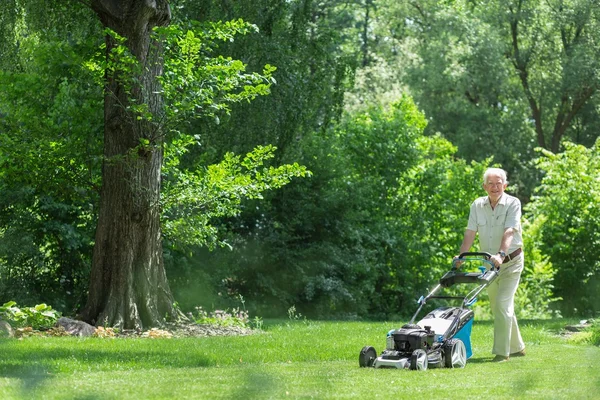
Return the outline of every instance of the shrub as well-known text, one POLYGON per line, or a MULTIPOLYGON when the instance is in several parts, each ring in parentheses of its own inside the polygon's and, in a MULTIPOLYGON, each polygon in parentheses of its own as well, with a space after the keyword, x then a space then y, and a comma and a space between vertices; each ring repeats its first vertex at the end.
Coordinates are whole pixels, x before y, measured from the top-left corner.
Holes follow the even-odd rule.
POLYGON ((551 261, 556 272, 553 281, 555 296, 562 297, 560 302, 561 310, 565 315, 579 315, 584 316, 595 315, 600 309, 600 301, 597 295, 600 282, 598 275, 600 271, 600 259, 598 255, 598 243, 600 243, 600 231, 594 228, 600 225, 600 157, 598 151, 600 144, 600 138, 593 147, 588 149, 582 146, 567 142, 563 144, 565 152, 556 154, 541 149, 542 155, 536 160, 538 168, 544 173, 541 185, 536 189, 535 195, 525 209, 539 227, 539 238, 538 247, 551 261))
POLYGON ((523 224, 524 234, 525 262, 524 269, 519 287, 515 299, 515 308, 518 316, 522 318, 535 319, 542 319, 561 316, 560 311, 552 309, 552 304, 561 299, 553 296, 553 282, 555 271, 547 255, 543 255, 539 247, 540 235, 540 227, 545 221, 539 218, 533 222, 531 222, 525 219, 523 224))
POLYGON ((590 340, 593 345, 600 346, 600 324, 595 324, 593 328, 592 329, 592 336, 590 340))
POLYGON ((228 310, 216 310, 209 313, 200 306, 199 305, 196 309, 196 314, 192 316, 196 323, 220 326, 236 326, 246 328, 250 327, 249 319, 247 311, 234 308, 231 312, 228 310))
POLYGON ((39 304, 34 307, 27 307, 19 308, 16 302, 10 301, 0 306, 0 317, 10 323, 14 327, 19 328, 26 327, 30 327, 34 329, 48 329, 54 326, 60 316, 59 312, 52 309, 52 307, 45 304, 39 304))

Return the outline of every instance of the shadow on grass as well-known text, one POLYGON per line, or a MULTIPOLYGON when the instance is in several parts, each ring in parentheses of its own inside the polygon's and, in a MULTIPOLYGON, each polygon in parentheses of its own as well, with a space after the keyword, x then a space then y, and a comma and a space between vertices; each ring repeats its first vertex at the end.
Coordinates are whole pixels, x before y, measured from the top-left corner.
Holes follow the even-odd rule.
POLYGON ((333 396, 334 383, 345 380, 345 374, 322 363, 311 363, 299 369, 295 366, 291 368, 295 373, 284 372, 288 365, 271 366, 255 365, 248 368, 238 370, 237 380, 239 384, 234 392, 228 394, 228 398, 237 399, 259 399, 284 398, 291 393, 297 398, 328 398, 333 396), (272 368, 280 368, 284 370, 281 374, 272 368))
MULTIPOLYGON (((33 363, 21 363, 0 361, 0 377, 7 378, 19 379, 22 387, 22 390, 27 392, 34 389, 45 381, 52 377, 52 374, 47 367, 33 363)), ((4 352, 3 357, 6 358, 6 353, 4 352)))
POLYGON ((278 385, 272 376, 265 372, 261 373, 258 369, 245 374, 242 381, 243 383, 238 386, 236 392, 232 393, 231 398, 239 399, 246 398, 255 398, 259 397, 266 398, 270 398, 276 392, 278 385))
POLYGON ((137 365, 142 369, 148 366, 155 368, 179 368, 184 367, 193 368, 214 366, 218 365, 215 360, 197 352, 189 351, 177 355, 172 351, 149 348, 145 346, 138 348, 118 348, 103 350, 69 346, 63 347, 43 348, 37 347, 33 348, 21 347, 3 347, 2 352, 2 358, 0 362, 0 376, 13 376, 12 367, 6 367, 10 364, 32 367, 31 371, 36 371, 45 366, 44 372, 55 373, 56 365, 62 360, 69 360, 86 366, 90 364, 98 366, 106 365, 106 369, 112 370, 111 364, 116 363, 133 367, 137 365))
MULTIPOLYGON (((0 378, 17 379, 24 394, 28 393, 51 381, 54 376, 61 373, 79 371, 112 371, 126 365, 129 369, 168 368, 192 368, 216 366, 215 360, 198 352, 185 351, 175 355, 173 351, 152 347, 152 343, 141 343, 139 348, 133 347, 131 343, 124 343, 106 350, 90 348, 86 345, 69 338, 57 346, 57 339, 52 339, 47 344, 42 340, 16 342, 14 339, 0 339, 0 378), (66 371, 64 365, 68 365, 66 371)), ((92 393, 79 399, 97 399, 92 393)))

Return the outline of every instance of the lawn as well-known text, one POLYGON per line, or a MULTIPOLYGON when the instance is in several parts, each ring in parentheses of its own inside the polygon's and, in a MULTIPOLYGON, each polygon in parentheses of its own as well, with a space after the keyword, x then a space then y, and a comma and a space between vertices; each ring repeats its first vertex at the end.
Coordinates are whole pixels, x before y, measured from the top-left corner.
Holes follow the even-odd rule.
POLYGON ((356 322, 276 321, 265 324, 263 332, 251 336, 172 339, 29 338, 0 340, 0 399, 180 399, 257 398, 261 399, 308 398, 481 399, 594 399, 600 395, 600 347, 576 343, 557 334, 570 320, 545 321, 522 321, 521 326, 528 353, 526 357, 513 359, 506 363, 492 363, 490 354, 492 329, 489 321, 475 321, 472 338, 474 354, 464 369, 439 369, 423 371, 363 369, 358 367, 358 353, 364 345, 371 344, 380 352, 384 345, 386 331, 400 324, 356 322))

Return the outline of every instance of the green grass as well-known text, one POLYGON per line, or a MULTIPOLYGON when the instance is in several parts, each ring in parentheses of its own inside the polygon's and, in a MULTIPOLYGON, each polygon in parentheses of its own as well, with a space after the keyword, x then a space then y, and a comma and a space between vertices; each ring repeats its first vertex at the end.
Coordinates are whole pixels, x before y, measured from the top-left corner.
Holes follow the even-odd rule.
POLYGON ((527 346, 527 357, 513 359, 506 363, 491 363, 492 326, 489 322, 476 321, 472 335, 474 355, 462 370, 440 369, 423 371, 362 369, 358 367, 358 353, 366 343, 382 351, 386 332, 400 324, 352 322, 270 322, 263 333, 245 337, 225 337, 174 339, 126 339, 28 338, 23 340, 5 339, 0 341, 0 399, 129 399, 308 398, 481 399, 596 399, 600 390, 600 347, 568 340, 557 335, 558 330, 571 321, 521 321, 522 332, 527 346))

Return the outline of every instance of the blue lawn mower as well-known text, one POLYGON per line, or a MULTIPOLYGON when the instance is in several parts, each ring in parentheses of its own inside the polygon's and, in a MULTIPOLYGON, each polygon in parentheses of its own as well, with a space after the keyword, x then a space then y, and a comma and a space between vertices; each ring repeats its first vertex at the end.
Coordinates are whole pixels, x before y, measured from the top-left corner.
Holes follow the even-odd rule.
POLYGON ((467 252, 461 254, 458 259, 453 260, 451 270, 445 273, 435 288, 418 300, 419 307, 408 324, 403 325, 400 329, 392 329, 387 333, 386 348, 379 356, 373 346, 365 346, 361 351, 359 357, 359 367, 390 368, 420 370, 443 367, 452 368, 463 368, 472 354, 470 337, 475 313, 469 307, 476 302, 477 296, 498 276, 498 270, 490 260, 491 254, 482 252, 467 252), (415 324, 415 319, 429 299, 462 299, 461 307, 443 307, 433 310, 415 324), (478 285, 465 296, 442 296, 436 295, 441 289, 450 287, 457 284, 474 284, 478 285), (479 272, 462 272, 458 270, 457 261, 461 261, 467 264, 480 263, 479 272))

